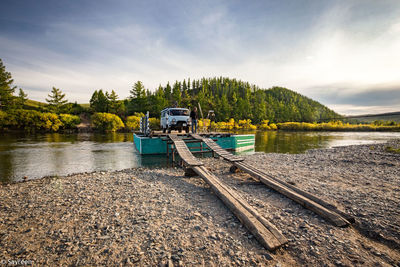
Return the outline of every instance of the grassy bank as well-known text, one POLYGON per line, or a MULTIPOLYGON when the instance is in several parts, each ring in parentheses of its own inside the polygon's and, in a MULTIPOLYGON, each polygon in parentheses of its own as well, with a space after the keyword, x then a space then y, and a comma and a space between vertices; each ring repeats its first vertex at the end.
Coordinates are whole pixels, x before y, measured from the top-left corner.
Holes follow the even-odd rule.
POLYGON ((389 123, 385 124, 380 123, 378 124, 374 123, 368 124, 356 124, 344 123, 340 121, 336 121, 324 123, 291 122, 277 123, 271 123, 267 120, 264 120, 261 124, 253 125, 250 120, 240 120, 236 122, 234 119, 230 119, 230 121, 226 122, 211 122, 206 119, 201 121, 200 119, 199 126, 205 128, 210 128, 213 130, 272 130, 295 131, 400 131, 400 123, 398 124, 389 123))
POLYGON ((372 123, 373 124, 354 124, 344 123, 340 121, 335 121, 337 122, 317 123, 293 122, 278 123, 277 126, 279 130, 294 131, 400 131, 400 124, 390 125, 380 125, 372 123))
MULTIPOLYGON (((265 119, 259 124, 252 124, 251 119, 237 120, 237 121, 232 118, 228 121, 213 122, 208 119, 200 119, 198 125, 201 130, 221 131, 238 130, 269 130, 298 131, 400 131, 400 123, 378 121, 370 124, 356 124, 344 123, 341 121, 335 121, 323 123, 291 122, 273 123, 265 119)), ((6 112, 0 110, 0 129, 5 130, 42 131, 55 132, 65 129, 75 129, 80 122, 79 116, 68 114, 60 114, 19 109, 6 112)), ((145 115, 141 113, 135 113, 134 115, 122 118, 115 114, 107 113, 94 113, 90 119, 91 126, 95 130, 107 132, 124 131, 137 131, 140 127, 140 118, 145 115)), ((150 128, 153 130, 160 130, 160 119, 156 118, 150 118, 150 128)))

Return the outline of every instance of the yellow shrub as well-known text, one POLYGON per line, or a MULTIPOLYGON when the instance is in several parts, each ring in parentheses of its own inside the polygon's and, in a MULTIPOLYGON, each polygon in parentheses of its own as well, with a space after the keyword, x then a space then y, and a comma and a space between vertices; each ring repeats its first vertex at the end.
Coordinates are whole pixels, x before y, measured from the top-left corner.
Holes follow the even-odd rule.
POLYGON ((129 129, 133 130, 137 130, 140 129, 140 117, 138 116, 128 116, 127 118, 126 125, 129 129))
POLYGON ((400 131, 400 126, 378 126, 374 124, 354 124, 344 123, 340 121, 330 121, 332 122, 320 123, 306 123, 292 122, 278 123, 277 127, 281 130, 290 130, 311 131, 400 131))
POLYGON ((253 130, 257 128, 257 127, 251 124, 251 120, 250 119, 247 119, 243 120, 239 120, 237 125, 235 127, 238 129, 242 129, 253 130))
POLYGON ((92 115, 92 125, 93 125, 95 129, 102 131, 107 131, 114 132, 124 127, 124 123, 122 121, 117 115, 109 113, 96 113, 92 115))
POLYGON ((79 117, 80 116, 68 114, 60 114, 59 117, 61 121, 63 124, 63 128, 67 129, 71 129, 76 128, 76 127, 81 121, 79 117))
POLYGON ((276 124, 272 123, 269 125, 269 126, 271 130, 277 130, 278 128, 276 124))
POLYGON ((152 130, 156 130, 160 129, 160 119, 156 118, 149 118, 149 121, 150 127, 152 130))

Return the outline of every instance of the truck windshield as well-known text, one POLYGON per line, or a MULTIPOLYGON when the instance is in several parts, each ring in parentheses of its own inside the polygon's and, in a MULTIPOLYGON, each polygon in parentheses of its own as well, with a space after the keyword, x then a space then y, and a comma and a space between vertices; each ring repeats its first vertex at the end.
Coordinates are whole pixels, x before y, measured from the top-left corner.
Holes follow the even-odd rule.
POLYGON ((187 116, 189 115, 189 111, 187 110, 170 110, 170 114, 174 116, 187 116))

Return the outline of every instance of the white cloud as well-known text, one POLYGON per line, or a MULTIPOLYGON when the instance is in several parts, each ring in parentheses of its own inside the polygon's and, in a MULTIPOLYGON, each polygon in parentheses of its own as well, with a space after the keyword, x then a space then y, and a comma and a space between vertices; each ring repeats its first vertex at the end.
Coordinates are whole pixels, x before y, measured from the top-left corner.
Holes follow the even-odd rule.
POLYGON ((321 15, 315 22, 313 28, 306 29, 294 42, 289 32, 279 32, 271 29, 266 25, 259 25, 258 29, 247 28, 234 18, 226 7, 220 5, 208 10, 201 9, 192 14, 193 18, 178 25, 169 25, 162 28, 130 22, 123 24, 111 24, 107 27, 94 25, 77 25, 63 22, 49 26, 41 43, 31 43, 0 36, 0 48, 7 56, 3 58, 8 70, 12 72, 16 84, 24 88, 32 98, 43 101, 52 86, 63 89, 70 101, 88 102, 93 91, 97 89, 115 90, 121 98, 127 97, 132 84, 138 80, 142 80, 147 88, 152 89, 169 81, 215 76, 226 76, 245 80, 265 88, 276 85, 288 87, 305 95, 319 100, 340 112, 361 111, 364 107, 353 107, 340 105, 333 100, 324 98, 324 89, 331 95, 333 89, 337 95, 349 96, 366 91, 379 84, 392 85, 400 84, 398 72, 400 68, 400 20, 389 21, 380 33, 365 37, 346 25, 351 13, 349 6, 338 6, 321 15), (46 41, 51 41, 51 45, 46 46, 46 41))

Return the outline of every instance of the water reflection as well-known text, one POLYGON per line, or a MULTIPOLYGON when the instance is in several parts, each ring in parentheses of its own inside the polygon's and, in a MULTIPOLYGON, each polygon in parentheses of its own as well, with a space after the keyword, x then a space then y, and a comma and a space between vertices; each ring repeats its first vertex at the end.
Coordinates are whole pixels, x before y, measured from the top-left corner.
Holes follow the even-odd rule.
POLYGON ((326 147, 326 145, 329 141, 334 139, 334 137, 327 135, 323 135, 315 133, 293 132, 284 132, 271 131, 267 132, 257 132, 256 137, 256 144, 255 151, 260 152, 293 153, 303 153, 310 149, 326 147))
MULTIPOLYGON (((134 147, 132 134, 117 133, 103 134, 65 134, 53 133, 32 135, 16 134, 0 134, 0 181, 4 182, 20 180, 25 176, 29 178, 37 178, 52 175, 65 175, 73 173, 97 171, 102 170, 118 170, 140 166, 151 167, 165 167, 170 164, 164 155, 153 156, 140 156, 134 147)), ((400 133, 387 133, 365 132, 360 133, 348 132, 272 132, 256 132, 256 142, 255 151, 259 152, 296 153, 303 153, 309 149, 320 148, 326 148, 343 145, 366 144, 385 141, 392 138, 400 138, 400 133)))
POLYGON ((303 153, 311 149, 326 148, 330 148, 338 146, 356 145, 365 144, 381 143, 394 138, 400 138, 400 133, 396 132, 290 132, 274 131, 260 132, 255 132, 256 136, 255 152, 278 153, 303 153))
POLYGON ((65 175, 73 173, 94 171, 99 170, 117 170, 139 166, 138 154, 136 154, 133 145, 133 138, 132 134, 123 134, 119 133, 109 134, 66 134, 53 133, 49 134, 40 134, 27 136, 22 134, 4 134, 0 135, 0 182, 6 182, 20 180, 25 176, 29 178, 37 178, 45 176, 65 175))

